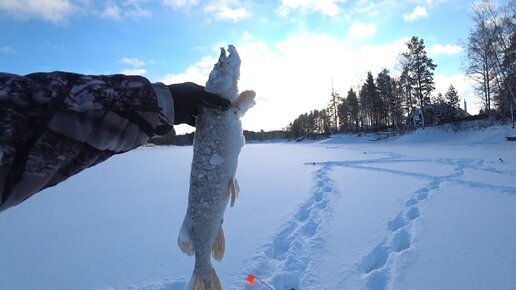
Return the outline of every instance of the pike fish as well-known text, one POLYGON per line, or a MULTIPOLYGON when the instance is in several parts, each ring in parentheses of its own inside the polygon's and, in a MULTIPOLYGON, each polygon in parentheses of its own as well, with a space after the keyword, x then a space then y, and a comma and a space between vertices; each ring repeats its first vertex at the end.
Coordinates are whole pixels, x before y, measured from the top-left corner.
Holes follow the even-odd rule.
POLYGON ((178 244, 181 250, 188 255, 195 255, 195 264, 192 276, 187 289, 203 290, 222 289, 220 281, 212 264, 211 256, 220 261, 223 257, 225 249, 225 239, 222 227, 225 208, 230 200, 232 207, 239 192, 239 186, 235 177, 239 154, 245 142, 240 119, 250 107, 254 105, 255 91, 245 91, 238 95, 238 81, 240 74, 240 58, 235 48, 231 44, 228 48, 229 56, 226 55, 226 50, 221 47, 221 54, 210 75, 204 90, 216 94, 229 100, 232 104, 231 108, 225 112, 213 109, 203 109, 197 116, 193 150, 193 157, 191 169, 189 194, 187 210, 178 238, 178 244))

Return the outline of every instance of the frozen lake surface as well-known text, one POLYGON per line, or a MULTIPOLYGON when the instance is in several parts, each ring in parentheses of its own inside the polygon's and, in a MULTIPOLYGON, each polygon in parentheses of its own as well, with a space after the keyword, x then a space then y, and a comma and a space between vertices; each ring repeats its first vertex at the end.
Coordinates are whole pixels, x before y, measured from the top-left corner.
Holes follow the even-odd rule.
MULTIPOLYGON (((338 136, 316 143, 247 144, 242 150, 237 175, 242 190, 234 208, 228 208, 225 215, 226 253, 223 262, 214 264, 225 289, 269 289, 257 284, 246 284, 247 274, 252 274, 278 289, 516 289, 516 142, 505 142, 504 137, 516 132, 509 127, 500 126, 476 131, 454 132, 431 128, 408 135, 371 143, 368 137, 338 136)), ((186 210, 192 147, 145 147, 117 156, 35 196, 22 204, 0 214, 0 289, 123 289, 168 290, 183 289, 190 278, 194 259, 183 254, 177 247, 177 235, 186 210)))

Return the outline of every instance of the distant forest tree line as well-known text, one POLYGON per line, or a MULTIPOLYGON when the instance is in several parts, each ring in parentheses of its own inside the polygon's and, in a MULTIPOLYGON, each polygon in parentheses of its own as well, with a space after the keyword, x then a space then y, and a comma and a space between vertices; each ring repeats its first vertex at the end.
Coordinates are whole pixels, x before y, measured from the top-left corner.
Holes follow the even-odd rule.
MULTIPOLYGON (((406 44, 406 51, 402 52, 398 61, 401 72, 399 76, 392 75, 389 70, 383 69, 375 77, 371 72, 367 73, 364 83, 354 88, 350 88, 344 96, 333 90, 327 107, 321 110, 314 110, 300 115, 282 131, 264 132, 244 131, 247 140, 296 139, 305 137, 314 138, 320 136, 324 137, 334 133, 345 133, 368 132, 388 130, 398 131, 414 126, 414 120, 418 121, 417 125, 422 127, 450 122, 464 117, 464 113, 460 108, 460 97, 452 83, 446 92, 435 94, 434 70, 437 66, 427 54, 423 38, 413 36, 406 44)), ((475 91, 482 104, 481 115, 511 120, 514 128, 514 116, 516 108, 516 0, 509 0, 506 4, 500 5, 494 0, 483 0, 471 6, 473 25, 467 38, 462 45, 466 52, 464 72, 473 82, 475 91)), ((151 140, 151 143, 186 145, 193 143, 193 134, 176 136, 173 131, 167 136, 151 140)))
MULTIPOLYGON (((194 133, 192 133, 177 135, 175 134, 174 129, 166 135, 158 137, 152 138, 148 143, 156 145, 172 145, 183 146, 192 145, 194 140, 194 133)), ((247 142, 261 142, 273 140, 282 140, 291 138, 285 130, 265 131, 261 131, 257 132, 245 130, 243 133, 247 142)))
MULTIPOLYGON (((457 91, 452 83, 444 94, 440 92, 435 94, 434 70, 438 66, 427 55, 423 39, 413 36, 406 44, 407 50, 402 53, 398 61, 401 73, 399 76, 393 76, 389 70, 383 69, 375 76, 369 71, 362 86, 349 89, 344 97, 333 90, 327 108, 320 110, 314 110, 299 116, 287 127, 288 135, 295 138, 301 137, 322 136, 335 133, 380 131, 385 130, 400 130, 414 125, 414 112, 418 112, 420 119, 419 126, 436 125, 464 118, 464 112, 460 110, 460 99, 457 91)), ((466 51, 465 73, 474 83, 476 91, 483 105, 480 114, 505 119, 511 119, 514 127, 514 116, 516 105, 516 0, 511 0, 504 5, 498 5, 492 0, 484 0, 472 6, 472 17, 474 23, 467 40, 463 45, 466 51)))

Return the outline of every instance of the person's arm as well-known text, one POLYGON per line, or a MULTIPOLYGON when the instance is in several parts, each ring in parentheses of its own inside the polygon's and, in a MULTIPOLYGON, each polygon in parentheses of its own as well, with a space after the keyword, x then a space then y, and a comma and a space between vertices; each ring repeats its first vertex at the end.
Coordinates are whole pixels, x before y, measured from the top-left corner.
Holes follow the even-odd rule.
MULTIPOLYGON (((151 84, 145 77, 120 75, 98 76, 83 75, 64 72, 38 73, 22 76, 0 73, 0 211, 16 205, 44 188, 52 186, 85 169, 101 162, 116 154, 128 151, 144 144, 153 136, 166 134, 175 123, 191 123, 191 117, 206 98, 200 86, 193 88, 187 85, 169 87, 162 84, 151 84)), ((228 102, 215 96, 217 100, 229 107, 228 102)))

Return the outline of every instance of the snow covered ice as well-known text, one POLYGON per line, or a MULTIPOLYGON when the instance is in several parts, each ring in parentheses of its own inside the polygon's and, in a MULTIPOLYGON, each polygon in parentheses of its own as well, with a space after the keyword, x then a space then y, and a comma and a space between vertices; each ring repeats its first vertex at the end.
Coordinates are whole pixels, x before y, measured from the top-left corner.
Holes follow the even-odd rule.
MULTIPOLYGON (((256 282, 252 286, 246 283, 247 274, 252 274, 278 289, 516 289, 516 143, 504 141, 504 137, 515 133, 510 127, 498 126, 475 131, 458 132, 429 128, 404 136, 373 142, 368 137, 336 136, 321 142, 258 144, 247 144, 240 153, 239 180, 242 190, 237 206, 226 212, 224 224, 227 240, 224 262, 215 265, 225 289, 269 289, 256 282)), ((194 260, 183 255, 176 246, 177 234, 185 212, 192 147, 145 147, 117 156, 35 196, 22 204, 0 214, 0 289, 185 289, 194 260)))

